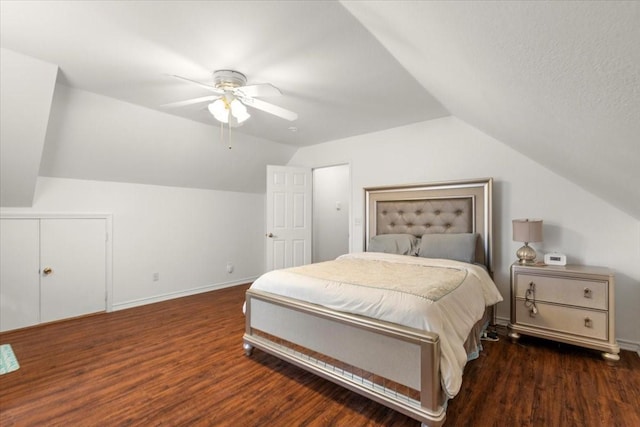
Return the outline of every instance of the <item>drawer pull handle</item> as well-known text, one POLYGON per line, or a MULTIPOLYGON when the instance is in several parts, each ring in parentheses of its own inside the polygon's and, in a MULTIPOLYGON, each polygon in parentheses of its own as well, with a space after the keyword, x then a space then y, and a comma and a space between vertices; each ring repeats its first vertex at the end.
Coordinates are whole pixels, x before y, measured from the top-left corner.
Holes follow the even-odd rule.
POLYGON ((593 294, 592 290, 589 288, 584 288, 584 297, 587 298, 592 298, 593 294))
POLYGON ((584 319, 584 326, 588 328, 592 328, 593 327, 593 323, 592 319, 591 319, 587 317, 587 318, 584 319))
POLYGON ((529 313, 530 317, 534 317, 538 314, 538 310, 536 306, 535 295, 535 284, 533 281, 529 283, 529 288, 525 292, 525 307, 529 308, 529 313))

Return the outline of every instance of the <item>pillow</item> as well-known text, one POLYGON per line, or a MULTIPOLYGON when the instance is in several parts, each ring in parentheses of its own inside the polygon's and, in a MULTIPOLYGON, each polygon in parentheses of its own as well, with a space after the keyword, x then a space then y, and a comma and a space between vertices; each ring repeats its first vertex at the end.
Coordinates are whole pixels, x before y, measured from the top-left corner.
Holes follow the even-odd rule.
POLYGON ((380 252, 414 256, 417 254, 418 243, 419 239, 415 236, 410 234, 382 234, 371 237, 367 251, 372 252, 380 252))
POLYGON ((476 245, 478 234, 474 233, 452 233, 450 234, 425 234, 422 236, 418 250, 418 256, 429 258, 441 258, 455 260, 470 263, 475 263, 476 245))

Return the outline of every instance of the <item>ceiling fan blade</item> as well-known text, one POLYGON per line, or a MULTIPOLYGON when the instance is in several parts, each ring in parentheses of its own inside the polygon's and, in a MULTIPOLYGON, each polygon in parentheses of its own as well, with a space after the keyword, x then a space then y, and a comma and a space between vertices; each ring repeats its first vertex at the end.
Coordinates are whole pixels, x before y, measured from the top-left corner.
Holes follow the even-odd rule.
POLYGON ((180 107, 209 101, 214 101, 220 97, 215 95, 211 95, 209 96, 202 97, 171 103, 161 105, 161 107, 180 107))
POLYGON ((249 97, 242 97, 241 101, 246 105, 271 114, 287 120, 292 121, 297 120, 298 117, 297 113, 290 111, 278 106, 266 102, 261 100, 249 97))
POLYGON ((176 75, 170 75, 173 77, 187 82, 192 83, 207 89, 213 92, 221 95, 224 94, 224 91, 217 88, 213 86, 209 85, 193 80, 183 77, 176 75))
POLYGON ((238 87, 235 91, 240 93, 245 96, 250 97, 262 97, 277 96, 282 95, 281 91, 276 87, 268 83, 262 84, 257 84, 238 87))

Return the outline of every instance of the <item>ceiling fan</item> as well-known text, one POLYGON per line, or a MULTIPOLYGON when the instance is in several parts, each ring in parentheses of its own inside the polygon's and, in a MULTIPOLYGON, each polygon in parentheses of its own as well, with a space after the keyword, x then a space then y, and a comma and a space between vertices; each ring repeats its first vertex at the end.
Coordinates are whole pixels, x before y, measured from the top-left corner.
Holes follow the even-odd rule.
POLYGON ((245 106, 257 109, 290 121, 297 120, 298 114, 273 104, 257 99, 257 97, 264 97, 281 95, 280 90, 269 83, 246 85, 247 80, 245 75, 235 70, 215 70, 213 74, 213 85, 206 84, 173 74, 172 77, 203 87, 212 92, 211 95, 163 105, 163 107, 179 107, 201 103, 210 102, 207 109, 218 121, 231 127, 238 127, 251 116, 245 106))

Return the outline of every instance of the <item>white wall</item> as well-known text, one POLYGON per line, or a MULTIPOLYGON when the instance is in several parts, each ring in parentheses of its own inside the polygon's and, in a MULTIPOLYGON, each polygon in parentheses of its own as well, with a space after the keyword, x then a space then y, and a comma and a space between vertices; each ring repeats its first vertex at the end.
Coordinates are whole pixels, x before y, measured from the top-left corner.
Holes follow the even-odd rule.
POLYGON ((113 303, 115 309, 128 307, 236 284, 250 282, 264 271, 264 246, 263 237, 264 195, 258 194, 192 189, 173 187, 40 177, 37 184, 33 209, 3 209, 2 212, 100 212, 113 214, 113 303), (227 261, 233 262, 235 268, 232 274, 226 272, 227 261), (159 273, 159 281, 152 281, 154 272, 159 273))
POLYGON ((637 313, 640 306, 640 223, 630 216, 483 133, 454 117, 440 119, 302 148, 294 156, 288 164, 314 167, 345 162, 351 162, 352 200, 352 247, 355 252, 363 249, 364 187, 488 177, 494 177, 494 240, 495 280, 505 300, 499 307, 498 316, 503 321, 509 318, 509 267, 515 259, 515 252, 521 244, 512 241, 511 219, 523 217, 543 218, 544 222, 544 242, 532 245, 541 254, 554 250, 566 253, 570 263, 608 266, 616 271, 616 334, 622 345, 631 348, 640 345, 640 317, 637 313))
POLYGON ((313 262, 319 262, 334 259, 338 256, 349 252, 349 214, 350 194, 349 165, 339 165, 313 169, 313 262))
MULTIPOLYGON (((39 176, 159 185, 244 192, 263 193, 266 187, 266 164, 285 164, 295 152, 295 147, 243 134, 240 128, 231 130, 232 150, 228 149, 227 139, 221 140, 220 129, 212 118, 209 125, 62 85, 56 85, 50 121, 39 176)), ((202 115, 210 114, 204 109, 202 115)))
POLYGON ((220 140, 218 128, 55 83, 58 67, 2 48, 2 125, 1 153, 2 161, 2 212, 113 213, 113 303, 115 308, 127 307, 229 285, 249 282, 264 271, 263 217, 266 163, 284 164, 295 151, 294 147, 234 132, 232 151, 220 140), (236 266, 232 274, 225 272, 229 260, 236 266), (161 280, 151 280, 156 271, 161 280))

